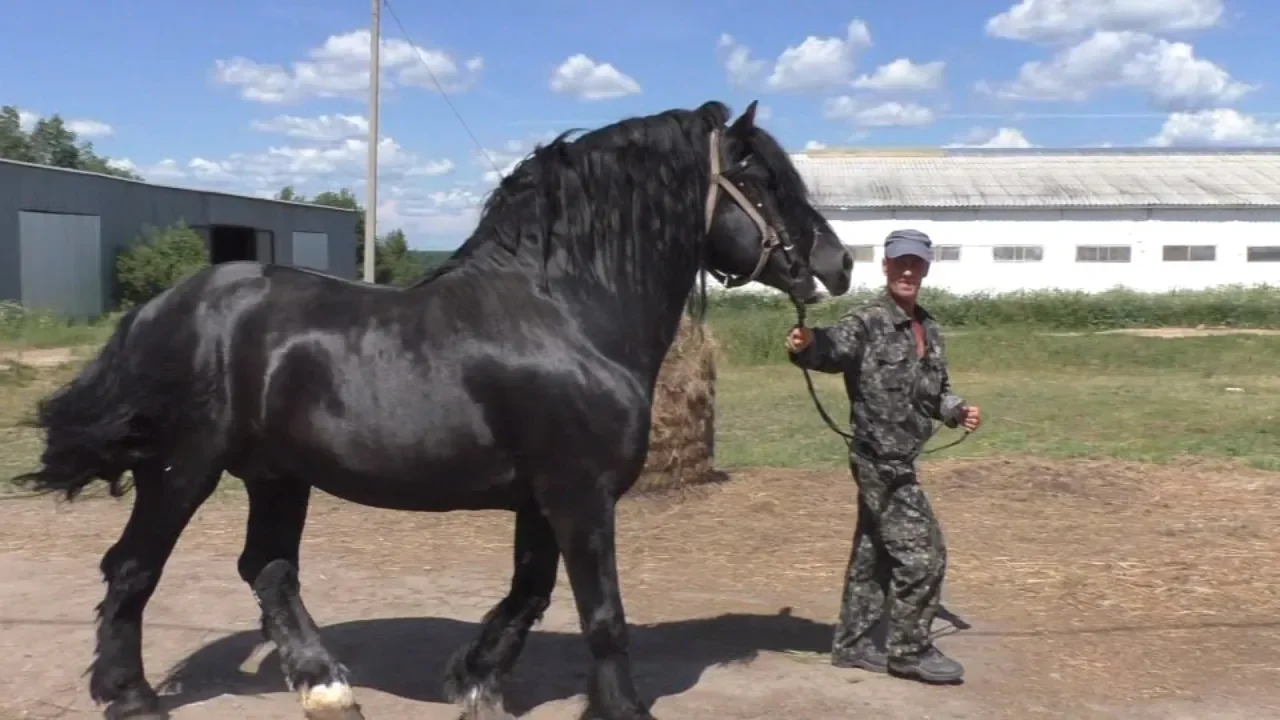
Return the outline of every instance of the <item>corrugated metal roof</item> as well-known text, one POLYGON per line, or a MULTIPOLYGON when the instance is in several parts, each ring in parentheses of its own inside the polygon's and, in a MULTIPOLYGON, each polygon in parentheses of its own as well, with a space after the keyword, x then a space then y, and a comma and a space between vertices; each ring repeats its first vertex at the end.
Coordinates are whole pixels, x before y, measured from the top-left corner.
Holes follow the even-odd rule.
POLYGON ((826 210, 880 208, 989 208, 1280 207, 1280 153, 1263 151, 1143 151, 1132 149, 1076 151, 1037 151, 960 152, 950 151, 920 153, 820 150, 794 155, 794 160, 817 205, 826 210))

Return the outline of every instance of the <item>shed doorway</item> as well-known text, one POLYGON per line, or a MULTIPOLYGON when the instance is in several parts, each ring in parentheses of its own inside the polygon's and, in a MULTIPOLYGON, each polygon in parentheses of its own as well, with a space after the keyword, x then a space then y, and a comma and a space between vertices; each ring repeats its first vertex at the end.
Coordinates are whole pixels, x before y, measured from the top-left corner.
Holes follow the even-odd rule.
POLYGON ((210 260, 212 264, 240 261, 258 261, 257 234, 254 228, 238 226, 220 225, 212 225, 210 229, 210 260))

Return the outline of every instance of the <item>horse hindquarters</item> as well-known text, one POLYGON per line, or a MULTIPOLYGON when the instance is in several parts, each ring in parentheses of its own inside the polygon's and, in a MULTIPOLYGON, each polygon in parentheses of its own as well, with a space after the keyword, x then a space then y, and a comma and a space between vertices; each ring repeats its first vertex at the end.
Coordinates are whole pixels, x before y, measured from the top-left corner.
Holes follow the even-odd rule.
POLYGON ((97 702, 107 704, 106 715, 109 719, 165 717, 154 691, 146 680, 142 661, 141 630, 144 609, 157 586, 169 556, 190 519, 215 488, 222 469, 224 442, 207 389, 213 386, 189 360, 195 328, 187 308, 172 301, 191 284, 178 287, 125 315, 99 353, 78 375, 41 404, 37 419, 46 436, 39 470, 14 479, 39 491, 57 491, 72 499, 98 478, 109 483, 113 496, 124 494, 123 474, 132 470, 135 496, 131 514, 119 539, 105 554, 99 566, 108 587, 98 611, 96 656, 91 668, 90 694, 97 702))

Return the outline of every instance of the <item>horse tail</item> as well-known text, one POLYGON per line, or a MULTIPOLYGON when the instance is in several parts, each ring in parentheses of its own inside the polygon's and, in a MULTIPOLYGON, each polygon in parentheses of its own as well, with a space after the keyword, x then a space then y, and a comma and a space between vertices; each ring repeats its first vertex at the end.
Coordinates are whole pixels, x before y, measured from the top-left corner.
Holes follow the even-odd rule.
POLYGON ((148 447, 150 434, 144 431, 145 419, 136 399, 147 395, 147 389, 136 384, 141 378, 134 370, 136 365, 127 346, 129 337, 140 308, 136 306, 121 318, 112 335, 95 358, 82 369, 78 375, 40 403, 35 420, 25 423, 45 430, 46 440, 39 470, 14 477, 12 483, 41 493, 58 492, 71 500, 96 479, 107 481, 113 496, 119 497, 128 489, 122 485, 120 476, 153 453, 148 447))

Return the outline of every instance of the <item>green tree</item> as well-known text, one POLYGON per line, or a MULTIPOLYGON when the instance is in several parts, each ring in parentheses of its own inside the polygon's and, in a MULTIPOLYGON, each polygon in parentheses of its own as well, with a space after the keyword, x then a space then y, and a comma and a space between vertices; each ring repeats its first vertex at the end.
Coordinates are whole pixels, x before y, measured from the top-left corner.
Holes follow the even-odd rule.
POLYGON ((161 230, 151 226, 144 226, 141 237, 117 256, 116 264, 118 296, 122 307, 126 308, 143 303, 210 263, 207 247, 202 237, 181 222, 161 230))
POLYGON ((375 281, 381 284, 390 284, 400 287, 404 287, 419 279, 427 269, 421 258, 408 247, 406 236, 401 229, 396 228, 379 239, 377 247, 377 261, 375 271, 375 281))
POLYGON ((96 153, 91 142, 80 142, 76 133, 67 127, 63 119, 57 114, 38 120, 31 131, 27 132, 22 129, 20 115, 16 107, 7 105, 0 108, 0 158, 64 168, 82 170, 132 179, 141 180, 141 176, 131 171, 111 166, 107 158, 96 153))
POLYGON ((30 138, 21 127, 21 119, 17 108, 12 106, 3 106, 0 110, 0 157, 16 161, 32 163, 36 162, 36 157, 32 151, 30 138))
POLYGON ((283 187, 276 195, 275 198, 282 201, 303 202, 307 202, 304 196, 296 192, 292 185, 283 187))

